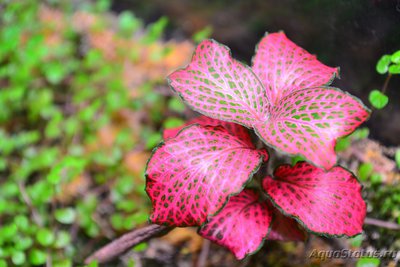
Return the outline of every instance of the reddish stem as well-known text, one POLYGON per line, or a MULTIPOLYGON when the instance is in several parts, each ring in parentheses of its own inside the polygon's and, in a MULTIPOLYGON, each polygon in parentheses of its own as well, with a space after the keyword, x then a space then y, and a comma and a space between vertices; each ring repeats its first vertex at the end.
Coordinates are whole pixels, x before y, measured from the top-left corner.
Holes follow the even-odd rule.
POLYGON ((132 231, 125 234, 119 238, 106 245, 88 257, 85 261, 86 265, 93 261, 97 261, 99 263, 103 263, 108 262, 112 260, 118 256, 122 254, 132 247, 149 239, 157 236, 161 236, 167 233, 174 228, 170 227, 152 224, 151 225, 138 229, 132 231))

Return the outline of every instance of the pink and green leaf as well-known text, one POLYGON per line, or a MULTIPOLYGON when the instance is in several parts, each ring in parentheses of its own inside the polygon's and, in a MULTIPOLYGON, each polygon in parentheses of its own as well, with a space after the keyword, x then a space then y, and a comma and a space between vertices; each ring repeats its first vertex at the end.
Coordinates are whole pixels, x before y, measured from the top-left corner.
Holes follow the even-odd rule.
POLYGON ((213 40, 205 40, 199 44, 196 50, 191 62, 185 69, 179 70, 169 75, 168 80, 171 87, 193 109, 205 115, 222 120, 239 123, 249 128, 257 121, 264 118, 267 114, 267 108, 268 104, 263 86, 251 69, 251 68, 235 60, 231 57, 230 50, 225 46, 213 40))
POLYGON ((336 159, 334 148, 336 139, 350 133, 368 118, 369 112, 358 99, 337 89, 321 86, 329 83, 337 73, 338 69, 328 67, 319 62, 311 55, 287 39, 283 33, 274 33, 266 36, 261 42, 254 60, 254 69, 261 78, 266 88, 262 84, 250 68, 232 58, 228 48, 212 40, 203 41, 197 48, 191 63, 185 69, 174 72, 169 77, 169 82, 171 86, 194 110, 211 117, 226 121, 234 122, 253 129, 266 144, 291 155, 301 155, 317 165, 328 169, 335 165, 336 159))
POLYGON ((251 190, 246 189, 238 195, 230 198, 226 205, 217 215, 210 217, 208 222, 199 229, 199 234, 212 241, 227 248, 233 252, 237 259, 243 259, 246 255, 254 253, 261 247, 269 230, 272 218, 271 210, 265 202, 259 202, 259 197, 257 193, 251 190))
POLYGON ((240 139, 248 141, 250 146, 251 142, 251 138, 249 134, 248 129, 242 126, 235 123, 227 122, 201 115, 195 118, 190 120, 183 125, 175 128, 165 129, 163 133, 163 138, 166 139, 176 136, 178 132, 187 126, 194 124, 198 124, 202 126, 221 126, 229 133, 240 138, 240 139))
POLYGON ((302 229, 300 227, 299 223, 295 220, 289 217, 285 216, 276 208, 270 203, 270 207, 273 213, 273 217, 271 230, 267 237, 268 240, 289 241, 305 241, 307 237, 306 232, 302 229))
POLYGON ((339 75, 339 69, 326 66, 317 60, 315 55, 312 55, 288 39, 282 31, 277 33, 267 34, 260 42, 257 47, 255 56, 253 57, 252 68, 254 72, 262 82, 266 90, 267 95, 272 105, 278 104, 283 97, 298 90, 325 85, 329 85, 335 77, 339 75))
POLYGON ((309 231, 316 234, 330 236, 353 236, 361 233, 364 220, 366 213, 366 205, 361 195, 361 191, 362 187, 352 173, 340 167, 335 167, 328 171, 322 169, 305 162, 300 162, 294 166, 284 165, 277 168, 274 174, 275 179, 268 176, 263 180, 263 188, 276 207, 287 216, 294 218, 309 231))
POLYGON ((256 150, 248 142, 230 134, 223 127, 193 125, 184 129, 175 137, 168 139, 156 148, 151 157, 146 169, 146 190, 153 204, 153 211, 149 219, 154 223, 175 226, 198 226, 204 223, 208 215, 213 215, 221 209, 231 195, 238 194, 259 168, 264 159, 267 160, 267 154, 263 151, 256 150))
POLYGON ((280 150, 290 154, 302 155, 308 160, 319 166, 329 169, 336 164, 336 155, 334 149, 337 138, 347 135, 354 131, 369 115, 368 111, 359 100, 354 97, 335 88, 327 87, 318 87, 318 88, 298 90, 280 100, 280 103, 271 108, 269 119, 261 122, 255 126, 255 130, 259 137, 266 143, 280 150))

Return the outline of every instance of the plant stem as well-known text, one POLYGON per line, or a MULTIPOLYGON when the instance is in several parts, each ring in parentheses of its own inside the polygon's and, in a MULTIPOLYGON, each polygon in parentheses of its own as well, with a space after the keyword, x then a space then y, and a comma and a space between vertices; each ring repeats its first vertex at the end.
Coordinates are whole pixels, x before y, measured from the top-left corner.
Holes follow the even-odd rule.
POLYGON ((152 224, 145 227, 131 231, 101 248, 91 255, 85 260, 85 263, 88 264, 93 261, 97 261, 99 263, 103 263, 108 262, 125 252, 132 247, 138 244, 146 241, 153 237, 160 236, 164 235, 173 229, 173 227, 163 226, 152 224))
MULTIPOLYGON (((125 252, 129 249, 135 246, 152 238, 164 235, 171 231, 174 227, 163 226, 152 224, 145 227, 131 231, 101 248, 91 255, 85 260, 85 263, 88 264, 92 261, 96 261, 101 264, 112 260, 125 252)), ((372 225, 392 230, 400 230, 400 225, 395 223, 367 217, 364 223, 370 225, 372 225)), ((198 263, 199 267, 204 265, 204 258, 208 255, 210 242, 206 240, 205 241, 202 252, 198 263)))
POLYGON ((209 254, 211 242, 207 239, 204 239, 203 242, 201 253, 200 252, 199 258, 197 263, 197 267, 205 267, 207 263, 207 261, 209 254))
POLYGON ((379 227, 388 229, 393 230, 400 230, 400 225, 396 223, 392 222, 389 222, 377 219, 367 217, 364 222, 365 224, 377 226, 379 227))
POLYGON ((386 78, 383 86, 381 91, 384 95, 387 90, 389 82, 392 76, 392 75, 393 74, 389 73, 386 78))
POLYGON ((31 199, 30 199, 28 194, 25 189, 25 186, 23 182, 19 181, 18 184, 18 185, 22 198, 26 204, 29 208, 31 213, 32 219, 38 226, 43 226, 43 221, 41 217, 36 209, 32 203, 31 199))

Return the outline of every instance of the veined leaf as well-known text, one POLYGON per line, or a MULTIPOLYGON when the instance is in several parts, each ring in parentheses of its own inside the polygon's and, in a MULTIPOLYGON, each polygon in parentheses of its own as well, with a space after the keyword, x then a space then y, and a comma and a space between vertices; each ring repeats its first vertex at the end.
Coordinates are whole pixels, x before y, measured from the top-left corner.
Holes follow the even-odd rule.
POLYGON ((221 127, 193 125, 184 129, 175 137, 168 139, 154 150, 147 166, 146 173, 147 181, 146 190, 153 204, 153 212, 150 219, 153 223, 174 226, 194 226, 203 224, 208 216, 214 214, 220 210, 231 195, 238 194, 259 168, 264 157, 265 161, 267 153, 255 150, 254 146, 250 146, 248 141, 242 140, 238 137, 231 135, 221 127))
POLYGON ((264 89, 257 77, 249 68, 231 58, 228 48, 213 41, 207 40, 200 43, 190 64, 187 68, 175 72, 169 76, 169 82, 171 86, 194 110, 211 117, 226 121, 234 122, 253 129, 266 144, 292 155, 302 155, 308 160, 327 169, 331 168, 336 162, 336 157, 334 149, 336 139, 350 133, 368 118, 369 112, 358 99, 335 88, 321 86, 330 83, 332 78, 337 74, 337 69, 325 66, 305 51, 288 40, 282 33, 268 35, 261 43, 254 61, 256 71, 263 76, 262 80, 268 89, 264 89), (269 58, 270 65, 264 65, 260 62, 265 58, 269 58), (269 73, 272 69, 280 67, 280 75, 277 71, 269 73), (269 70, 264 73, 261 69, 262 65, 269 70), (284 48, 285 53, 280 52, 279 46, 284 48))
POLYGON ((336 139, 351 133, 368 117, 368 113, 366 109, 360 101, 345 93, 335 88, 327 87, 318 87, 318 88, 298 90, 280 100, 280 103, 273 107, 270 112, 270 118, 255 125, 255 130, 258 136, 266 143, 286 153, 302 155, 308 160, 319 166, 329 169, 336 163, 336 155, 334 149, 336 143, 336 139))
POLYGON ((258 194, 251 190, 246 189, 238 195, 231 198, 223 209, 216 215, 210 218, 208 222, 200 228, 199 233, 200 235, 229 249, 234 253, 237 259, 243 259, 246 255, 254 253, 261 247, 270 227, 272 216, 269 206, 264 202, 259 202, 259 198, 258 194))
POLYGON ((163 138, 166 139, 173 137, 182 129, 187 126, 194 124, 198 124, 202 126, 221 126, 229 133, 238 137, 242 140, 248 141, 250 146, 251 142, 251 139, 247 129, 240 125, 234 123, 223 121, 205 116, 202 115, 190 120, 183 125, 179 127, 167 129, 163 130, 163 138))
POLYGON ((264 89, 259 80, 249 67, 233 59, 230 54, 230 50, 225 46, 213 40, 205 40, 199 44, 190 64, 185 69, 179 70, 173 73, 168 77, 168 81, 172 89, 177 92, 184 101, 195 110, 207 116, 227 121, 235 122, 251 128, 256 121, 261 120, 267 115, 267 102, 264 89))
POLYGON ((252 68, 254 72, 262 82, 265 88, 269 100, 272 105, 278 104, 283 97, 298 90, 331 84, 334 78, 339 76, 339 68, 328 67, 317 60, 315 55, 312 55, 288 39, 283 32, 267 34, 257 46, 255 55, 252 61, 252 68))
POLYGON ((300 227, 297 221, 289 217, 285 216, 276 208, 270 203, 270 208, 273 213, 273 218, 271 230, 267 237, 268 240, 289 241, 305 241, 307 237, 306 232, 302 229, 300 227))
POLYGON ((366 205, 361 195, 361 189, 362 187, 352 173, 340 167, 335 167, 328 171, 316 167, 305 162, 301 162, 292 167, 289 165, 284 165, 277 168, 274 174, 275 180, 268 176, 263 181, 263 188, 276 207, 286 215, 294 218, 308 230, 316 234, 331 236, 353 236, 362 232, 362 227, 366 212, 366 205))

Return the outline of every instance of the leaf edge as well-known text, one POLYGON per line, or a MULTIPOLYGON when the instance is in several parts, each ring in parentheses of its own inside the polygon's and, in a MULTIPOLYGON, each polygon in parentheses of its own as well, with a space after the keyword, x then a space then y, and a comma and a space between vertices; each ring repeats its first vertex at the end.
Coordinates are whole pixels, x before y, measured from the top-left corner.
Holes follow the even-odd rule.
MULTIPOLYGON (((265 157, 262 153, 257 150, 259 149, 255 149, 260 156, 259 162, 250 174, 247 180, 243 184, 240 191, 229 194, 226 199, 221 208, 212 214, 208 214, 205 221, 197 227, 201 227, 208 222, 208 217, 217 215, 226 205, 231 197, 240 194, 251 181, 253 177, 259 170, 263 164, 263 163, 267 163, 269 159, 269 155, 264 162, 265 157)), ((153 157, 157 150, 164 146, 167 140, 163 140, 155 147, 153 149, 150 156, 146 163, 145 168, 144 174, 145 180, 145 191, 147 195, 151 202, 152 209, 153 211, 153 201, 147 189, 149 180, 149 176, 147 172, 149 163, 153 157)), ((221 126, 203 126, 199 124, 195 123, 184 127, 173 137, 169 138, 175 138, 181 134, 181 132, 189 128, 197 126, 203 127, 216 128, 223 127, 221 126)), ((158 224, 159 225, 173 227, 193 227, 193 225, 184 225, 178 226, 170 225, 166 223, 158 224)), ((150 220, 150 215, 148 219, 147 218, 148 223, 156 224, 150 220)))
MULTIPOLYGON (((320 63, 330 68, 335 68, 336 70, 330 78, 330 80, 326 83, 320 86, 327 86, 331 85, 336 78, 341 79, 340 72, 340 67, 330 67, 316 58, 320 63)), ((255 57, 259 49, 259 46, 262 40, 270 34, 274 34, 267 31, 266 31, 259 41, 256 43, 254 54, 251 59, 251 68, 253 68, 255 60, 255 57)), ((287 38, 287 36, 284 30, 280 30, 275 33, 283 33, 287 39, 288 39, 292 42, 297 46, 301 48, 311 55, 312 55, 309 51, 299 45, 291 40, 292 39, 287 38)))
MULTIPOLYGON (((243 261, 247 259, 250 256, 254 255, 259 252, 266 243, 267 240, 268 242, 268 237, 270 233, 272 230, 272 225, 274 218, 273 214, 271 209, 268 210, 271 212, 271 221, 269 225, 268 230, 266 234, 262 239, 259 245, 253 252, 245 254, 245 257, 244 257, 238 261, 243 261)), ((197 234, 199 234, 202 238, 208 239, 200 235, 200 231, 203 226, 208 222, 208 218, 207 221, 207 222, 198 227, 197 234)), ((262 193, 260 194, 260 191, 258 191, 253 188, 247 188, 247 190, 250 190, 257 193, 259 195, 261 195, 262 193)), ((219 212, 212 215, 213 216, 217 215, 223 208, 223 207, 218 211, 219 212)), ((233 254, 235 254, 227 248, 223 246, 221 246, 228 250, 233 254)), ((227 202, 224 204, 224 208, 226 206, 227 202)), ((243 188, 241 192, 245 189, 243 188)), ((210 240, 210 241, 214 243, 214 242, 210 240)), ((232 197, 231 195, 229 198, 232 197)), ((262 201, 267 201, 265 200, 264 200, 262 201)), ((236 256, 235 257, 237 260, 236 256)))
MULTIPOLYGON (((338 157, 336 152, 335 151, 335 148, 337 144, 337 139, 345 137, 350 135, 359 127, 356 127, 356 128, 347 134, 342 136, 337 137, 333 142, 333 150, 335 153, 335 163, 330 168, 326 168, 323 166, 315 163, 304 157, 304 155, 298 153, 296 154, 289 153, 279 148, 274 145, 268 143, 261 135, 256 128, 253 128, 254 131, 258 138, 260 138, 265 145, 270 147, 284 155, 292 157, 299 156, 305 158, 305 161, 317 167, 322 168, 325 170, 329 170, 336 166, 340 166, 336 163, 338 163, 338 157)), ((316 88, 332 89, 336 91, 341 92, 349 96, 359 103, 362 108, 367 112, 367 116, 365 120, 360 124, 360 126, 368 120, 370 119, 372 111, 357 97, 353 95, 346 91, 341 90, 340 88, 328 86, 316 86, 318 87, 314 87, 304 88, 300 90, 299 91, 311 89, 316 88)))
MULTIPOLYGON (((307 233, 310 233, 315 235, 324 237, 329 238, 341 238, 343 237, 348 238, 352 238, 360 235, 363 234, 363 230, 359 233, 350 236, 345 234, 337 235, 333 235, 326 233, 321 233, 310 230, 300 218, 294 215, 289 214, 282 209, 265 190, 261 189, 262 192, 274 206, 276 208, 285 216, 286 216, 295 220, 305 229, 307 233)), ((365 199, 362 194, 361 194, 364 188, 364 186, 360 181, 358 177, 350 170, 347 168, 343 167, 339 165, 336 165, 332 168, 337 167, 339 167, 349 172, 356 180, 361 187, 360 190, 360 194, 362 199, 366 206, 367 208, 367 203, 365 199)), ((272 179, 274 179, 275 175, 275 173, 279 167, 284 166, 294 167, 290 164, 281 164, 274 170, 272 179)), ((298 163, 308 162, 306 161, 300 161, 298 163)), ((363 224, 364 226, 364 221, 363 224)))
MULTIPOLYGON (((238 124, 251 130, 255 128, 250 127, 239 122, 234 120, 224 119, 219 118, 207 112, 204 112, 189 104, 189 103, 181 93, 176 90, 172 85, 172 81, 170 77, 173 73, 180 71, 186 71, 190 66, 192 62, 194 57, 195 57, 197 48, 201 43, 196 47, 196 48, 192 55, 190 62, 186 66, 179 68, 175 70, 166 77, 167 82, 168 86, 174 93, 178 95, 181 100, 190 108, 196 112, 214 119, 238 124)), ((202 41, 210 41, 215 44, 219 46, 227 49, 229 58, 235 61, 251 72, 259 83, 264 93, 264 97, 268 102, 269 105, 270 101, 266 93, 265 94, 266 90, 263 84, 259 78, 254 72, 250 66, 238 60, 233 57, 231 49, 227 46, 215 40, 216 39, 209 38, 202 41)))

